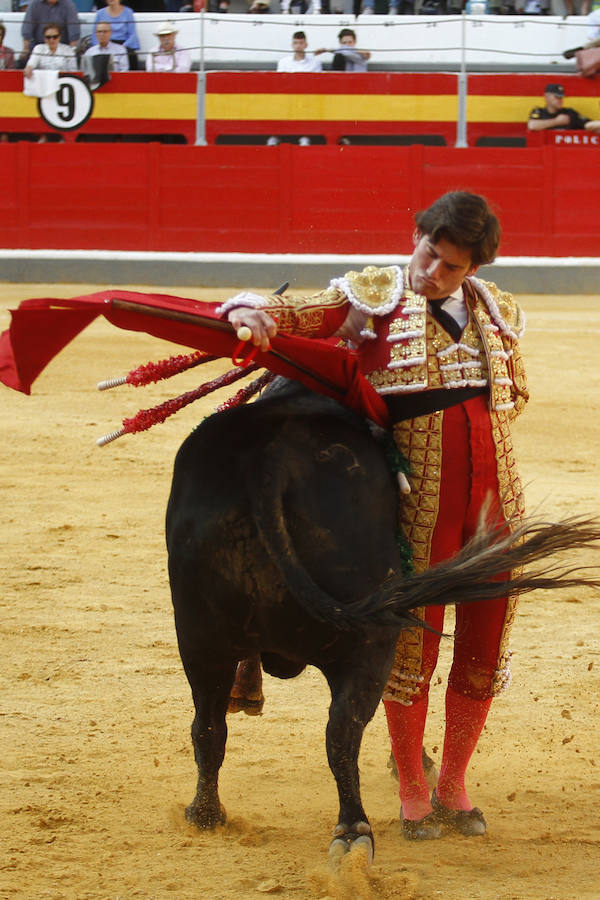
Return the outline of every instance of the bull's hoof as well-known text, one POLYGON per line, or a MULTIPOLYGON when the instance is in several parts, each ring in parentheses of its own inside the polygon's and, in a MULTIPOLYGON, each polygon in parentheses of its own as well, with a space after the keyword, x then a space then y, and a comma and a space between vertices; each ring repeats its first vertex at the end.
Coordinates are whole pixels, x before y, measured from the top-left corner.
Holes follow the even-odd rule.
POLYGON ((359 821, 350 826, 341 823, 336 826, 333 833, 333 839, 329 848, 329 857, 331 865, 336 866, 346 854, 362 848, 366 849, 367 865, 371 865, 374 854, 374 842, 370 825, 364 821, 359 821))
POLYGON ((228 713, 232 714, 242 712, 250 716, 258 716, 262 714, 264 703, 264 697, 261 692, 260 697, 256 699, 242 696, 234 696, 232 692, 229 700, 228 709, 228 713))
POLYGON ((200 829, 213 829, 220 825, 224 825, 227 820, 225 809, 219 804, 217 808, 209 807, 205 804, 200 803, 197 798, 186 808, 185 816, 187 821, 200 829))

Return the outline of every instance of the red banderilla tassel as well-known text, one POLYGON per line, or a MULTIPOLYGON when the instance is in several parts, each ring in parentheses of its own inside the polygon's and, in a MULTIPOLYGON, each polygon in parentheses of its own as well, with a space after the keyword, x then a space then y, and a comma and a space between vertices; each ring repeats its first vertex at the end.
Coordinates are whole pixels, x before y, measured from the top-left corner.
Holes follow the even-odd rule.
POLYGON ((103 446, 126 434, 131 434, 146 430, 156 424, 163 422, 167 418, 194 401, 222 387, 227 386, 244 377, 258 368, 256 364, 244 369, 234 369, 202 385, 175 398, 170 399, 155 407, 139 411, 134 417, 123 419, 122 427, 100 438, 96 442, 98 446, 103 446))
POLYGON ((255 394, 259 392, 271 382, 276 376, 274 372, 266 371, 260 377, 241 389, 232 397, 227 399, 215 409, 216 414, 231 408, 247 403, 255 394))
POLYGON ((218 357, 201 351, 197 351, 190 354, 174 356, 156 363, 150 362, 131 370, 127 375, 113 378, 97 383, 98 390, 106 390, 126 383, 138 387, 171 377, 176 374, 204 363, 216 360, 218 357))

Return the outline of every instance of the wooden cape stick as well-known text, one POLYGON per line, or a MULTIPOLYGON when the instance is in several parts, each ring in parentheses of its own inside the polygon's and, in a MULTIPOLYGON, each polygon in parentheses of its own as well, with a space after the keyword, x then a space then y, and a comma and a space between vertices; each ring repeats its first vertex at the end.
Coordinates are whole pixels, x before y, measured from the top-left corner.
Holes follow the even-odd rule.
MULTIPOLYGON (((169 310, 145 304, 115 298, 110 301, 113 308, 129 312, 138 312, 155 317, 203 327, 218 331, 223 331, 235 334, 233 327, 227 322, 213 319, 199 314, 188 313, 176 310, 169 310)), ((302 373, 342 397, 345 396, 345 389, 293 360, 285 354, 270 347, 266 354, 276 357, 297 371, 302 373)))

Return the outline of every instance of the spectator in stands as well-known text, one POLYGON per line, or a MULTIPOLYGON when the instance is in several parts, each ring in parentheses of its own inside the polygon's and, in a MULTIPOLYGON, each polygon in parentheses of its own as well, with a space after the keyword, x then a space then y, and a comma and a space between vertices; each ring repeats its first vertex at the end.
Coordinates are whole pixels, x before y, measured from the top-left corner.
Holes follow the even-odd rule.
POLYGON ((251 1, 248 9, 248 13, 257 14, 263 14, 270 13, 270 0, 253 0, 251 1))
MULTIPOLYGON (((131 7, 134 13, 139 12, 155 12, 166 13, 167 9, 165 0, 129 0, 127 6, 131 7)), ((174 11, 179 12, 180 8, 174 11)), ((193 6, 193 0, 192 1, 192 8, 193 6)))
POLYGON ((549 11, 547 4, 544 0, 525 0, 523 8, 519 11, 524 13, 526 15, 547 15, 549 11))
POLYGON ((303 31, 293 32, 292 41, 293 54, 286 56, 279 60, 277 67, 278 72, 294 73, 303 72, 322 72, 322 63, 317 59, 315 54, 307 53, 307 38, 303 31))
POLYGON ((280 14, 286 14, 301 15, 305 14, 309 11, 310 5, 309 0, 280 0, 280 14))
POLYGON ((369 51, 360 50, 356 48, 356 34, 351 28, 342 28, 338 35, 339 46, 334 50, 328 50, 323 48, 315 51, 316 55, 324 53, 334 53, 332 69, 336 71, 357 72, 366 72, 371 54, 369 51))
MULTIPOLYGON (((223 14, 227 14, 230 8, 230 4, 229 0, 206 0, 206 8, 208 12, 213 12, 223 14)), ((187 11, 192 11, 193 7, 193 1, 190 7, 187 3, 180 7, 180 12, 187 11)), ((171 11, 168 7, 169 12, 171 11)))
MULTIPOLYGON (((591 0, 581 0, 581 5, 579 15, 583 16, 587 16, 590 12, 591 6, 591 0)), ((564 0, 565 10, 565 17, 575 15, 574 4, 574 0, 564 0)))
POLYGON ((123 46, 111 40, 112 32, 111 25, 107 22, 99 22, 95 29, 97 43, 93 45, 85 52, 84 57, 89 58, 100 55, 108 55, 112 58, 109 63, 109 70, 117 72, 127 72, 129 69, 129 62, 127 53, 123 46))
POLYGON ((15 67, 14 51, 11 48, 4 46, 4 40, 6 33, 6 29, 3 23, 0 21, 0 69, 11 69, 15 67))
MULTIPOLYGON (((410 15, 414 14, 414 0, 389 0, 388 13, 390 15, 410 15)), ((375 0, 363 0, 361 13, 364 15, 371 15, 375 13, 375 0)))
POLYGON ((575 109, 563 107, 564 89, 562 85, 553 83, 546 85, 544 95, 545 107, 535 107, 530 113, 527 125, 528 129, 534 131, 540 131, 552 129, 565 129, 578 130, 583 129, 600 135, 600 120, 593 120, 580 115, 575 109))
POLYGON ((600 7, 596 6, 589 15, 587 19, 587 26, 588 24, 586 35, 590 42, 589 46, 596 46, 600 45, 600 7))
POLYGON ((44 30, 44 43, 35 46, 29 58, 24 70, 25 77, 30 78, 35 69, 62 71, 75 71, 78 67, 74 48, 66 44, 60 42, 61 33, 60 24, 51 22, 47 24, 44 30))
POLYGON ((600 46, 600 7, 593 9, 587 18, 587 26, 586 35, 589 41, 585 44, 571 49, 566 50, 563 55, 566 59, 570 59, 574 57, 579 50, 589 49, 600 46))
MULTIPOLYGON (((120 0, 107 0, 106 7, 98 10, 94 24, 94 29, 102 22, 108 22, 111 26, 112 32, 111 41, 125 47, 129 58, 129 69, 133 71, 138 68, 137 56, 136 51, 140 49, 140 44, 137 34, 132 10, 127 6, 122 5, 120 0)), ((92 46, 99 43, 94 30, 91 42, 92 46)))
MULTIPOLYGON (((293 15, 314 14, 330 14, 330 0, 280 0, 280 13, 293 15)), ((335 13, 342 14, 342 10, 338 9, 335 13)))
POLYGON ((179 48, 176 43, 177 28, 173 22, 166 21, 160 23, 154 34, 159 40, 159 44, 153 48, 148 55, 146 62, 146 70, 156 72, 189 72, 191 68, 191 58, 188 50, 179 48))
MULTIPOLYGON (((164 14, 167 10, 165 0, 129 0, 128 5, 134 13, 147 13, 151 12, 164 14)), ((176 9, 169 10, 175 12, 180 11, 183 0, 176 9)), ((99 2, 96 6, 100 6, 99 2)), ((171 3, 171 5, 175 5, 175 3, 171 3)))
POLYGON ((60 33, 61 42, 76 48, 80 37, 80 28, 77 10, 72 0, 31 0, 26 11, 22 27, 23 47, 20 60, 26 61, 33 46, 38 45, 43 47, 45 29, 47 25, 51 23, 57 27, 60 33))

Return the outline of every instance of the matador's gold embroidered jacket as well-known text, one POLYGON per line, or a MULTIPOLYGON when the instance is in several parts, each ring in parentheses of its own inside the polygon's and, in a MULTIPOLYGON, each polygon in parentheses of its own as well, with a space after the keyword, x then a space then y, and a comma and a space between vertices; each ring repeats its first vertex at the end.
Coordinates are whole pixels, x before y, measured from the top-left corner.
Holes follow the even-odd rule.
MULTIPOLYGON (((489 405, 492 433, 495 445, 499 492, 506 521, 517 521, 523 514, 523 496, 513 452, 509 423, 523 408, 529 396, 518 342, 524 330, 524 317, 514 299, 495 285, 469 276, 462 285, 469 319, 457 343, 428 311, 426 298, 415 293, 409 288, 407 272, 396 266, 380 268, 370 266, 359 272, 352 272, 332 280, 328 288, 309 297, 292 298, 285 295, 262 298, 255 295, 239 295, 220 307, 223 313, 241 304, 267 310, 278 322, 278 331, 323 338, 336 334, 356 344, 361 370, 381 395, 397 395, 468 388, 489 388, 489 405)), ((394 428, 394 439, 411 464, 411 491, 402 505, 401 526, 412 547, 415 570, 421 571, 429 566, 431 540, 437 517, 441 468, 443 411, 397 422, 394 428)), ((421 629, 403 631, 386 695, 401 700, 406 676, 419 670, 421 629)), ((493 691, 498 692, 508 680, 508 633, 517 607, 514 596, 509 601, 493 691)))
POLYGON ((381 268, 370 266, 360 272, 352 272, 332 280, 328 288, 309 297, 293 298, 286 295, 263 298, 250 294, 240 294, 222 306, 223 313, 239 304, 264 308, 277 320, 279 331, 311 337, 328 337, 335 333, 356 343, 362 371, 378 392, 383 395, 490 385, 490 409, 505 412, 512 418, 521 411, 528 397, 523 366, 517 343, 524 330, 524 317, 510 294, 500 291, 496 285, 471 277, 463 282, 469 322, 457 344, 427 311, 427 299, 409 290, 407 273, 397 266, 381 268))

